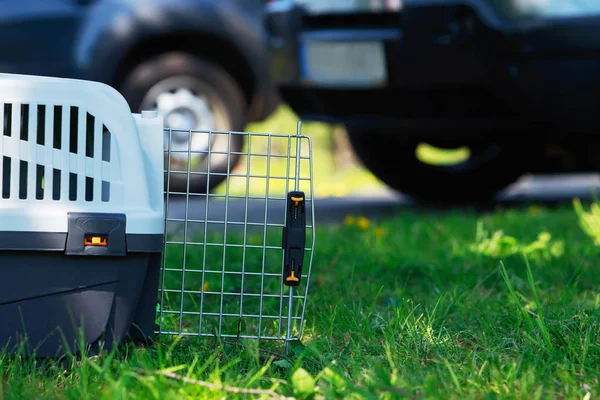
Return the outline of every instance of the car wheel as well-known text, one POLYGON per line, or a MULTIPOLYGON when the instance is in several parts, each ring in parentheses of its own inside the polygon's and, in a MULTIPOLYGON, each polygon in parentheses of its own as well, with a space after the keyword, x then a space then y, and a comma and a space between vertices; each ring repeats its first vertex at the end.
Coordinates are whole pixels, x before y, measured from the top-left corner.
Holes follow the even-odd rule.
MULTIPOLYGON (((420 201, 441 204, 480 202, 492 200, 497 192, 517 180, 527 170, 528 150, 514 143, 481 143, 468 146, 457 146, 459 155, 446 152, 447 161, 440 157, 436 160, 423 160, 422 149, 436 149, 417 140, 408 140, 393 132, 386 132, 381 129, 349 128, 348 132, 351 143, 358 157, 372 173, 390 187, 409 195, 420 201)), ((445 149, 453 147, 446 144, 445 149)))
POLYGON ((596 173, 600 171, 600 160, 598 156, 600 149, 600 140, 595 137, 587 137, 571 141, 571 148, 573 148, 572 157, 574 159, 576 166, 576 172, 586 172, 596 173))
POLYGON ((199 193, 206 193, 226 179, 225 173, 232 170, 239 160, 239 154, 227 154, 241 152, 244 144, 243 136, 237 135, 213 134, 209 136, 207 131, 241 131, 245 124, 246 103, 242 91, 234 79, 222 67, 192 55, 183 53, 167 53, 139 64, 126 76, 120 90, 134 112, 145 110, 155 110, 164 117, 166 131, 164 138, 165 150, 170 144, 171 154, 170 161, 165 155, 165 166, 169 165, 171 173, 169 177, 165 176, 165 186, 169 181, 169 192, 186 192, 188 188, 188 158, 190 172, 189 191, 199 193), (208 157, 208 149, 215 153, 208 157), (201 131, 190 135, 190 130, 201 131), (188 155, 188 148, 192 153, 188 155))

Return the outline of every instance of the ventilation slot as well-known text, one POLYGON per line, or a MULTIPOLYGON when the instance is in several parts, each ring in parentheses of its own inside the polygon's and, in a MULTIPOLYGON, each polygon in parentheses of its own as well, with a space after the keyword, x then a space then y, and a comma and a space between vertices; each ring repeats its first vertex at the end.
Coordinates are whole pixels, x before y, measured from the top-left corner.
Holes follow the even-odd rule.
POLYGON ((36 199, 39 200, 43 200, 44 194, 44 185, 45 181, 44 177, 45 171, 45 167, 42 165, 37 164, 36 169, 36 199))
POLYGON ((3 161, 2 192, 2 198, 6 199, 10 198, 10 186, 11 164, 11 158, 9 157, 3 156, 2 163, 3 161))
POLYGON ((38 105, 37 108, 37 122, 38 120, 37 129, 37 144, 40 145, 44 145, 45 143, 45 131, 44 133, 45 124, 46 106, 42 105, 38 105))
POLYGON ((19 199, 27 199, 27 193, 28 173, 28 163, 25 161, 20 161, 19 166, 19 199))
POLYGON ((4 128, 4 136, 11 136, 12 134, 11 129, 12 131, 12 104, 4 104, 4 122, 3 120, 4 128))
POLYGON ((93 201, 93 185, 94 179, 90 177, 86 177, 85 194, 85 200, 89 202, 93 201))
POLYGON ((61 191, 60 193, 61 187, 61 171, 57 169, 53 169, 53 182, 52 195, 52 199, 56 201, 61 199, 61 195, 61 191))
MULTIPOLYGON (((106 126, 102 125, 102 161, 107 162, 111 162, 111 133, 106 126)), ((102 181, 101 186, 102 190, 101 197, 102 202, 110 202, 110 182, 106 181, 102 181)))
POLYGON ((21 114, 20 135, 20 139, 24 141, 28 141, 29 139, 29 110, 30 108, 28 104, 22 104, 21 107, 21 114))
POLYGON ((102 141, 102 160, 106 162, 110 162, 111 156, 111 134, 109 130, 103 124, 102 141))
POLYGON ((72 153, 77 154, 78 144, 78 107, 70 107, 70 147, 69 151, 72 153))
POLYGON ((69 173, 69 200, 72 201, 76 201, 77 199, 77 174, 73 173, 69 173))
POLYGON ((110 183, 106 181, 102 181, 102 194, 101 198, 102 202, 109 202, 110 200, 110 183))
POLYGON ((86 121, 86 156, 92 158, 94 157, 94 131, 95 117, 88 113, 87 112, 86 121))
POLYGON ((61 135, 62 117, 62 106, 54 106, 54 115, 53 138, 53 147, 56 149, 61 149, 62 133, 61 135))

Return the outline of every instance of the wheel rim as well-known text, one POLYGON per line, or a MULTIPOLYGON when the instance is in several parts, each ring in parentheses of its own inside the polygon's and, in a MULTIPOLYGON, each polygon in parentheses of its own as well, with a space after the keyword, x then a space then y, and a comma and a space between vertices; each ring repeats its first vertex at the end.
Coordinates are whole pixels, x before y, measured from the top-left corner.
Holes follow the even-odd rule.
POLYGON ((158 82, 145 95, 140 106, 141 110, 156 110, 164 119, 165 132, 163 141, 165 150, 169 148, 170 140, 171 158, 170 162, 171 170, 187 170, 188 156, 190 160, 190 170, 197 172, 204 172, 208 170, 207 159, 207 153, 208 149, 221 152, 226 151, 228 146, 227 135, 211 135, 211 141, 206 131, 228 131, 232 129, 231 122, 225 105, 212 88, 200 79, 188 76, 173 76, 158 82), (196 133, 190 134, 190 131, 203 131, 196 133), (188 148, 192 153, 188 155, 188 148))
POLYGON ((471 156, 471 149, 465 146, 457 148, 449 149, 440 148, 429 144, 430 143, 419 143, 415 151, 415 154, 418 160, 423 163, 436 166, 446 166, 455 165, 468 160, 471 156))
POLYGON ((424 143, 420 143, 415 146, 415 159, 425 168, 433 173, 459 173, 464 172, 478 168, 482 165, 491 161, 497 157, 502 153, 502 147, 496 144, 463 146, 454 148, 440 148, 424 143))

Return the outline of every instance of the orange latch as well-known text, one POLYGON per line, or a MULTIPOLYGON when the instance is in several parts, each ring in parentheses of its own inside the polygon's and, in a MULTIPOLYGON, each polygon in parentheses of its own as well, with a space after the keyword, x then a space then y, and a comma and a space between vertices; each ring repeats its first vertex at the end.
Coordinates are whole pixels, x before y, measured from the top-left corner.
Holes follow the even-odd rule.
POLYGON ((85 237, 84 240, 84 245, 87 246, 91 246, 106 247, 108 244, 108 240, 106 237, 96 236, 91 236, 89 237, 85 237))

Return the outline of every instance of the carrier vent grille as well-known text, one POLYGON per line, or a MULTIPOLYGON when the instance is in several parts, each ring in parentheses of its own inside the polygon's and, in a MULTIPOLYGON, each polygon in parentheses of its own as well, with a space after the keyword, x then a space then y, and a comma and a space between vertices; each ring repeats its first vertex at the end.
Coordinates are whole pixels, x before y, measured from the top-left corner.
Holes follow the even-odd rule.
POLYGON ((0 121, 2 122, 0 138, 0 179, 1 199, 12 199, 48 201, 67 201, 110 202, 110 182, 112 142, 112 135, 105 125, 89 112, 76 106, 59 105, 0 103, 0 121))

